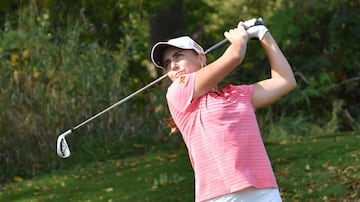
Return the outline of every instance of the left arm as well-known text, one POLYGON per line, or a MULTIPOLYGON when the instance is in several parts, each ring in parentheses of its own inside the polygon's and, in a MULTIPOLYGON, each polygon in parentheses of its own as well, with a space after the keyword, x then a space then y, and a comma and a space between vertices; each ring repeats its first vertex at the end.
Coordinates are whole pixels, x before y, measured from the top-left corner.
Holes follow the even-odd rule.
POLYGON ((290 65, 278 46, 276 42, 268 31, 267 31, 261 41, 262 46, 265 51, 270 63, 271 69, 271 78, 264 80, 254 84, 254 90, 252 100, 253 106, 256 108, 260 108, 271 104, 295 88, 297 84, 292 70, 290 65))

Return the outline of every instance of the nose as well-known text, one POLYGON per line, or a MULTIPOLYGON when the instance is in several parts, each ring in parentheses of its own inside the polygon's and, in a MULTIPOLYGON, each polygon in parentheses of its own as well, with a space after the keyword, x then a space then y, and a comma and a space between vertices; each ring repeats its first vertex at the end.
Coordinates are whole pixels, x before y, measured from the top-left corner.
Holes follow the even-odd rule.
POLYGON ((179 68, 176 62, 172 61, 170 64, 170 69, 173 71, 177 70, 179 68))

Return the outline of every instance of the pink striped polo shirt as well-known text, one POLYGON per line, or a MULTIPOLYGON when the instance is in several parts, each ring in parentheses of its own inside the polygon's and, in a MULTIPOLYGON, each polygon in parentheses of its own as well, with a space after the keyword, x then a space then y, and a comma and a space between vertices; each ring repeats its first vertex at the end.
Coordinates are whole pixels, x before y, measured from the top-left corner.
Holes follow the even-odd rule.
POLYGON ((189 156, 195 175, 195 202, 204 201, 219 196, 241 190, 248 187, 263 188, 278 188, 276 180, 267 154, 262 140, 256 118, 255 111, 251 101, 253 90, 253 85, 244 85, 238 86, 230 85, 218 91, 210 92, 197 99, 192 100, 192 98, 196 73, 192 73, 181 76, 172 83, 168 89, 166 96, 170 112, 182 135, 188 150, 189 156))

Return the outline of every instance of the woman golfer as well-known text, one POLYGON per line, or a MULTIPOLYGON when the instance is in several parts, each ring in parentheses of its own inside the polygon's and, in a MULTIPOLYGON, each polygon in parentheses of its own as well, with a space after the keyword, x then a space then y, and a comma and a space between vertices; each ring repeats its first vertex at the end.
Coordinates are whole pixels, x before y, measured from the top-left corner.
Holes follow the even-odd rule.
POLYGON ((151 57, 154 64, 165 69, 172 82, 167 91, 166 97, 171 115, 180 131, 187 148, 195 176, 195 200, 199 202, 232 201, 245 201, 254 202, 281 201, 275 176, 263 143, 256 118, 255 110, 273 103, 296 87, 296 82, 291 67, 279 48, 276 42, 266 27, 262 25, 254 26, 246 30, 239 22, 239 26, 224 33, 230 44, 222 56, 210 64, 206 65, 206 58, 203 50, 194 40, 186 36, 155 44, 151 53, 151 57), (222 89, 217 89, 217 85, 222 80, 243 61, 246 51, 247 43, 249 38, 258 38, 269 60, 271 69, 271 78, 249 85, 229 85, 222 89))

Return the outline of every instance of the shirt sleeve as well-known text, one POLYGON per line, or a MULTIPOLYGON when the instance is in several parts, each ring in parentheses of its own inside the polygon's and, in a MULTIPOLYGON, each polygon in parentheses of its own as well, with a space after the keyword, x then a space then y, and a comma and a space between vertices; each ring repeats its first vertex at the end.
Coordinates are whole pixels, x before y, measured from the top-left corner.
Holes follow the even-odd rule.
POLYGON ((196 73, 194 72, 195 73, 181 75, 180 77, 179 77, 174 81, 173 82, 168 89, 166 96, 168 104, 177 109, 178 111, 183 112, 188 108, 191 103, 193 97, 194 91, 194 86, 196 73))
POLYGON ((251 106, 254 111, 256 111, 256 109, 253 105, 252 100, 254 90, 254 86, 253 84, 251 85, 246 85, 234 86, 237 90, 238 94, 242 97, 243 97, 247 98, 249 106, 251 106))
POLYGON ((253 105, 252 100, 254 89, 254 85, 246 85, 246 86, 248 90, 246 91, 248 91, 249 101, 251 103, 249 103, 255 112, 256 110, 256 109, 253 105))

